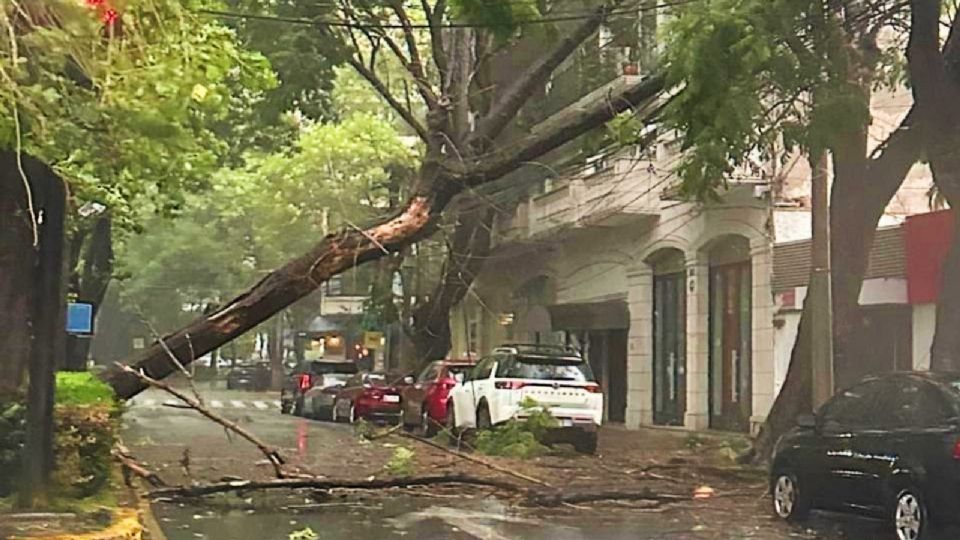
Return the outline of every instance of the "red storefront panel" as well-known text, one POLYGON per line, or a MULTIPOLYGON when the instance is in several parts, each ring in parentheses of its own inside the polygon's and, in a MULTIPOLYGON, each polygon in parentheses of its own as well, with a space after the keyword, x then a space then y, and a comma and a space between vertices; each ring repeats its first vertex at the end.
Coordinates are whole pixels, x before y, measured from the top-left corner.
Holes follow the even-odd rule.
POLYGON ((941 284, 941 267, 946 256, 952 239, 954 217, 952 209, 907 217, 904 226, 908 284, 908 299, 911 304, 936 303, 941 284))

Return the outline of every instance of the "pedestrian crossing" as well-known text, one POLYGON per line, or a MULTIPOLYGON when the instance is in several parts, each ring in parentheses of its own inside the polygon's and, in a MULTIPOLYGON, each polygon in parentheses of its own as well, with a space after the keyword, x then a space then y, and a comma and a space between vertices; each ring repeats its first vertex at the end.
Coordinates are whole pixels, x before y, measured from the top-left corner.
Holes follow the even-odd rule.
MULTIPOLYGON (((281 405, 279 400, 235 400, 237 399, 226 400, 208 399, 205 404, 212 409, 253 409, 263 411, 273 409, 279 409, 281 405)), ((140 409, 177 408, 182 408, 187 406, 178 400, 172 399, 136 398, 127 402, 128 407, 140 409)))

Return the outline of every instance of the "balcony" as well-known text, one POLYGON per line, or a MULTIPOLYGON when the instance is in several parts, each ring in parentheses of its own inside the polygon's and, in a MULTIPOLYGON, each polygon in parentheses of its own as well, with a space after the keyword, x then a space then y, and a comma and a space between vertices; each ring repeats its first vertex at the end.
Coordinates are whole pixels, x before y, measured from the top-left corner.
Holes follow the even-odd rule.
POLYGON ((618 227, 629 226, 656 219, 659 214, 659 192, 655 189, 662 181, 656 173, 641 166, 644 162, 632 156, 620 156, 606 160, 598 159, 589 165, 587 170, 569 178, 557 188, 533 198, 529 204, 529 236, 538 237, 563 230, 618 227))

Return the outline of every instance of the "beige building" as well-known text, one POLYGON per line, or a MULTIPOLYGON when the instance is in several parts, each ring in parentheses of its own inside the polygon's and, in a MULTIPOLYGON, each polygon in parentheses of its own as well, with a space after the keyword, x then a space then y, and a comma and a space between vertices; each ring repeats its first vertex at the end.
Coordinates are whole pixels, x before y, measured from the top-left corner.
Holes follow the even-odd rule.
MULTIPOLYGON (((540 189, 500 216, 495 226, 495 248, 468 296, 452 316, 455 355, 484 354, 504 342, 562 342, 582 349, 606 392, 606 420, 631 426, 669 425, 695 429, 754 431, 766 417, 783 378, 795 334, 796 306, 784 306, 783 291, 802 285, 780 278, 780 290, 774 291, 774 253, 778 246, 809 239, 809 171, 802 159, 789 160, 781 170, 773 171, 763 164, 733 174, 719 201, 704 205, 684 201, 672 195, 677 182, 673 169, 678 157, 668 143, 647 154, 629 151, 594 158, 582 169, 544 182, 540 189)), ((931 182, 925 168, 918 165, 892 203, 882 223, 899 223, 905 215, 927 211, 926 196, 931 182)), ((879 113, 874 138, 879 142, 908 110, 909 99, 900 94, 876 98, 879 113)))

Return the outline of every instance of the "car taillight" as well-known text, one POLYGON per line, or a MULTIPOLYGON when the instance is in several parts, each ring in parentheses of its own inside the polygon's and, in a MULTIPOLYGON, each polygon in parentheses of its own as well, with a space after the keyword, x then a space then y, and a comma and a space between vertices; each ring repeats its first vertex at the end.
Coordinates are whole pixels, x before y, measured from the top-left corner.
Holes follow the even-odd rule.
POLYGON ((311 376, 308 374, 301 374, 299 381, 299 388, 302 390, 307 390, 311 388, 311 376))
POLYGON ((525 383, 517 381, 501 381, 499 382, 495 382, 495 388, 500 389, 517 390, 523 388, 525 385, 525 383))
POLYGON ((601 393, 601 388, 599 385, 595 384, 589 384, 584 387, 587 392, 592 393, 601 393))
POLYGON ((958 439, 955 443, 953 450, 953 454, 952 456, 954 460, 960 461, 960 438, 958 438, 958 439))

